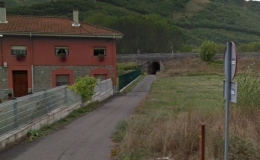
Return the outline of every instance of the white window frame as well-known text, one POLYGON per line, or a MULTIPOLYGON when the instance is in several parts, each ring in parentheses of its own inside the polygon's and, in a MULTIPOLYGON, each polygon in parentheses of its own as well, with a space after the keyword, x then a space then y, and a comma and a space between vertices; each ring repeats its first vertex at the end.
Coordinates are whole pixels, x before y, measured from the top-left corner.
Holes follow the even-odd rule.
POLYGON ((69 47, 67 46, 56 46, 54 47, 55 55, 59 55, 59 53, 58 53, 60 49, 64 49, 66 53, 65 55, 68 56, 69 54, 69 47))
POLYGON ((11 55, 15 55, 20 54, 27 55, 27 50, 26 46, 22 45, 21 46, 17 46, 13 45, 15 46, 11 46, 11 55))
POLYGON ((98 54, 104 54, 102 55, 106 56, 106 47, 94 47, 93 50, 93 54, 94 56, 98 56, 98 54), (95 50, 103 50, 104 52, 105 53, 101 53, 95 54, 95 50))

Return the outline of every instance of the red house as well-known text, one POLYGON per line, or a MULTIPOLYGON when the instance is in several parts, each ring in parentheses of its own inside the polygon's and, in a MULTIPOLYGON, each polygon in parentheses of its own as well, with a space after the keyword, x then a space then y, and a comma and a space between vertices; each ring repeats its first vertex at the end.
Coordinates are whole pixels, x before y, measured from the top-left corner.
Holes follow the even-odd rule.
POLYGON ((26 95, 31 92, 37 92, 61 85, 68 84, 73 84, 77 77, 88 75, 103 79, 113 77, 113 84, 116 85, 116 39, 122 38, 123 35, 119 32, 110 29, 83 23, 78 21, 78 11, 75 7, 73 10, 73 19, 57 17, 21 16, 6 16, 5 2, 0 2, 0 83, 1 97, 6 96, 10 91, 16 97, 26 95))

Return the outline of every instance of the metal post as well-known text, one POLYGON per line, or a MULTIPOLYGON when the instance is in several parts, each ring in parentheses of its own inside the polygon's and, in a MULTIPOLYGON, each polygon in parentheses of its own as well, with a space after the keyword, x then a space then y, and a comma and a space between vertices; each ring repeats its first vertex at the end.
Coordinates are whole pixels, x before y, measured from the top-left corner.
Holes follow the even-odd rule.
POLYGON ((47 94, 45 89, 44 92, 44 103, 46 107, 47 111, 48 114, 49 112, 49 105, 46 105, 46 103, 47 99, 46 101, 47 94))
POLYGON ((16 129, 18 127, 17 118, 17 102, 16 97, 13 101, 14 102, 13 105, 14 121, 15 127, 16 129))
POLYGON ((113 94, 116 94, 117 92, 117 87, 116 86, 112 87, 115 88, 113 90, 113 94))
POLYGON ((228 72, 227 73, 227 80, 226 80, 227 82, 225 88, 226 86, 226 97, 227 97, 226 102, 226 106, 225 123, 225 145, 224 156, 224 160, 228 160, 228 154, 229 138, 229 102, 231 98, 231 93, 230 95, 231 89, 231 43, 229 42, 227 42, 228 57, 227 62, 228 62, 227 65, 228 72))
POLYGON ((201 124, 200 127, 200 160, 205 160, 205 124, 201 124))

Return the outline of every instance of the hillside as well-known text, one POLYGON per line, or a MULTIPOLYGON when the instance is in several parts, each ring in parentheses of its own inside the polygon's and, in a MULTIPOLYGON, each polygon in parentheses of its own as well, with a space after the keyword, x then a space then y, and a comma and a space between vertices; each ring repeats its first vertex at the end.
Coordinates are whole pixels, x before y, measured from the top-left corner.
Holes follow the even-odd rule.
MULTIPOLYGON (((125 1, 119 0, 54 0, 54 4, 49 0, 11 0, 14 4, 8 1, 7 6, 7 10, 8 14, 35 15, 55 15, 62 16, 66 15, 72 17, 72 6, 78 6, 80 13, 80 20, 82 21, 116 29, 122 32, 126 35, 126 30, 120 26, 120 24, 115 25, 115 23, 124 19, 135 23, 136 19, 142 17, 143 21, 151 21, 156 24, 159 20, 161 26, 168 28, 168 30, 178 30, 178 36, 172 38, 180 38, 184 44, 194 45, 198 46, 205 40, 211 40, 217 43, 224 44, 226 41, 231 40, 238 44, 260 41, 260 15, 260 3, 252 1, 247 2, 243 0, 129 0, 125 1), (155 15, 147 18, 150 15, 155 15), (135 18, 130 19, 131 16, 135 18)), ((175 44, 178 40, 172 40, 167 47, 174 46, 179 50, 181 50, 180 44, 175 44)), ((130 47, 136 47, 130 52, 132 52, 141 46, 136 45, 130 47)), ((162 49, 151 49, 148 51, 155 52, 162 49)), ((136 32, 134 26, 131 32, 136 32)), ((147 22, 141 22, 138 24, 145 23, 147 22)), ((139 41, 134 43, 141 43, 139 41)))
POLYGON ((6 1, 6 5, 9 7, 12 6, 29 6, 33 4, 46 2, 50 2, 52 0, 5 0, 6 1))
MULTIPOLYGON (((207 37, 213 32, 217 32, 215 30, 222 31, 209 39, 221 43, 221 40, 226 40, 220 37, 223 33, 236 41, 240 43, 248 42, 250 40, 248 38, 256 36, 259 37, 260 33, 260 16, 254 12, 250 11, 249 7, 246 7, 247 2, 242 6, 228 2, 217 1, 209 3, 202 9, 197 13, 190 17, 180 18, 176 23, 177 25, 182 27, 188 30, 192 33, 197 37, 207 37), (231 36, 236 32, 236 38, 231 36), (198 27, 200 28, 200 32, 196 32, 198 27), (245 37, 245 34, 251 35, 247 38, 245 37), (241 36, 245 38, 241 40, 241 36)), ((258 40, 256 39, 251 39, 251 41, 258 40)), ((260 2, 252 2, 257 4, 260 2)), ((250 6, 252 5, 247 5, 250 6)))

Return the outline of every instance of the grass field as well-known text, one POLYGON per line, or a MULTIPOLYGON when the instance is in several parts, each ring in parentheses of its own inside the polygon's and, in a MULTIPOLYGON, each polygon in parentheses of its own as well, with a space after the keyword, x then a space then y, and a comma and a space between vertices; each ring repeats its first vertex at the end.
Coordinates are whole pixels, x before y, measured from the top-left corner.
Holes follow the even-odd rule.
MULTIPOLYGON (((135 112, 130 119, 122 122, 118 125, 113 135, 113 139, 117 142, 117 147, 115 148, 117 155, 115 159, 130 160, 154 160, 155 158, 167 156, 175 160, 191 160, 199 158, 199 127, 200 123, 206 124, 206 159, 218 160, 223 159, 225 118, 225 101, 223 97, 223 80, 224 78, 222 66, 217 62, 208 64, 194 59, 188 59, 177 62, 165 64, 166 71, 159 73, 156 81, 152 84, 152 88, 150 93, 140 106, 135 109, 135 112)), ((252 106, 253 99, 249 97, 248 103, 231 104, 230 115, 230 137, 229 160, 249 160, 260 159, 259 149, 260 145, 257 143, 260 139, 260 114, 258 105, 260 100, 253 102, 257 105, 252 106)), ((247 64, 258 64, 259 60, 247 59, 240 61, 238 68, 240 72, 246 79, 240 76, 237 79, 242 92, 246 92, 246 89, 259 95, 257 91, 260 87, 242 87, 252 85, 256 82, 260 85, 259 81, 251 81, 246 72, 247 64)), ((239 98, 246 102, 248 97, 242 94, 239 98)))

